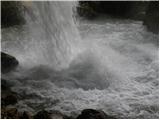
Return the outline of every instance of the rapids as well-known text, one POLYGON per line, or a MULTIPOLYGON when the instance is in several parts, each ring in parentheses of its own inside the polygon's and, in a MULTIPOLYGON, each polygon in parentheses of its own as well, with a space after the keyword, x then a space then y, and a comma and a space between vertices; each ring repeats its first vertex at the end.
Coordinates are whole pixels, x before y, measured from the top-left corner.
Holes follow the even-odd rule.
POLYGON ((108 17, 102 17, 91 21, 87 20, 77 20, 79 24, 75 24, 76 19, 73 16, 73 7, 76 4, 68 2, 37 3, 35 2, 26 16, 27 24, 21 27, 13 27, 5 29, 2 29, 2 50, 16 57, 20 61, 20 66, 14 71, 10 73, 2 75, 2 77, 6 78, 11 85, 12 83, 12 90, 18 93, 21 99, 15 106, 24 110, 29 110, 34 112, 41 109, 54 110, 58 110, 66 114, 74 116, 80 113, 80 111, 86 108, 90 108, 101 109, 108 114, 121 118, 158 118, 159 114, 159 80, 158 75, 159 71, 158 64, 158 35, 148 32, 141 21, 125 20, 108 17), (33 10, 36 13, 32 13, 33 10))

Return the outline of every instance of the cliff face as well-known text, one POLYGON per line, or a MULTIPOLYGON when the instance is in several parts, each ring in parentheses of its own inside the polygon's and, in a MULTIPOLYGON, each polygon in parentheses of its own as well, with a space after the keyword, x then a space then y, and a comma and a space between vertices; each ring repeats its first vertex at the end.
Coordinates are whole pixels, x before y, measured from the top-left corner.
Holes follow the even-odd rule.
POLYGON ((79 4, 78 10, 77 10, 80 16, 90 19, 93 19, 102 14, 111 15, 109 16, 115 17, 127 19, 139 20, 143 21, 143 24, 147 26, 148 30, 154 33, 158 33, 159 31, 159 2, 157 1, 80 1, 79 4))
POLYGON ((1 27, 3 28, 12 26, 17 25, 21 25, 25 23, 25 21, 23 17, 24 9, 23 4, 22 6, 21 2, 17 1, 1 1, 1 27))
POLYGON ((147 26, 148 30, 152 31, 153 32, 158 34, 159 32, 159 2, 157 1, 151 1, 148 6, 148 7, 146 11, 146 13, 143 24, 147 26))
POLYGON ((106 14, 114 17, 125 18, 133 19, 138 20, 143 20, 145 13, 146 7, 147 7, 149 2, 139 1, 80 1, 79 3, 80 11, 79 9, 80 16, 82 16, 88 18, 88 14, 89 15, 93 17, 89 17, 89 18, 93 18, 97 15, 97 16, 102 14, 106 14), (96 12, 97 14, 95 14, 96 12))

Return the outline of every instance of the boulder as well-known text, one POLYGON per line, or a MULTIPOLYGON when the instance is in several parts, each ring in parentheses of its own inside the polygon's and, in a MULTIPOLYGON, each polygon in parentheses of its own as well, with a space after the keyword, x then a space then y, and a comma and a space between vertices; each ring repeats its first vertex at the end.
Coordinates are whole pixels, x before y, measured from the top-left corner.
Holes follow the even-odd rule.
POLYGON ((6 73, 9 72, 17 67, 19 63, 16 58, 3 52, 1 52, 1 69, 2 73, 6 73))
POLYGON ((116 119, 113 117, 108 115, 104 112, 100 110, 88 109, 84 109, 81 113, 77 118, 78 119, 116 119))

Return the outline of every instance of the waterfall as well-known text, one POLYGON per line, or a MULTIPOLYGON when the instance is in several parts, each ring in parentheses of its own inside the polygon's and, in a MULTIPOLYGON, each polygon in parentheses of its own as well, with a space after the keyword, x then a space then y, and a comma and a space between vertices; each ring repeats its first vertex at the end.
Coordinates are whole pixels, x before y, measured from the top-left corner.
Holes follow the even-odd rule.
POLYGON ((53 1, 48 1, 42 2, 33 2, 29 5, 27 9, 26 20, 29 27, 29 34, 32 38, 32 40, 29 40, 30 42, 28 46, 27 53, 35 63, 44 64, 49 64, 49 65, 57 68, 66 67, 70 64, 69 63, 79 51, 78 48, 78 44, 80 41, 80 36, 77 29, 75 21, 75 15, 74 10, 76 6, 76 2, 71 2, 57 1, 51 2, 53 1))
POLYGON ((44 109, 47 110, 57 110, 69 116, 77 116, 81 110, 88 108, 101 109, 109 115, 112 115, 122 119, 127 118, 159 118, 159 93, 159 69, 158 52, 159 48, 156 42, 159 40, 159 36, 146 30, 141 21, 128 20, 109 17, 100 18, 93 20, 87 20, 79 19, 79 24, 76 23, 74 9, 77 4, 76 2, 52 1, 36 1, 34 2, 24 2, 26 9, 25 15, 26 23, 24 26, 6 28, 2 29, 2 50, 14 56, 20 63, 18 67, 13 71, 4 75, 4 79, 11 85, 11 90, 19 96, 20 96, 17 104, 15 104, 19 111, 31 111, 36 112, 44 109))

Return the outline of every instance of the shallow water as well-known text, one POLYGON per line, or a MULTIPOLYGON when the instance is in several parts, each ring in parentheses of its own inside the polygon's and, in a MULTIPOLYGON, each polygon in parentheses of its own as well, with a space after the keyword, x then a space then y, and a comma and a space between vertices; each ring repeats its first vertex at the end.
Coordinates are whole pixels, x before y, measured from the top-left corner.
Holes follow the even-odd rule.
MULTIPOLYGON (((159 80, 158 75, 159 71, 158 64, 158 36, 146 30, 141 21, 124 20, 111 18, 107 19, 103 18, 104 19, 97 19, 93 21, 82 20, 79 22, 78 29, 80 33, 81 41, 81 45, 77 49, 81 49, 81 52, 77 54, 69 64, 69 66, 57 71, 57 70, 50 66, 43 64, 29 62, 24 65, 29 57, 37 57, 27 53, 28 57, 23 55, 26 51, 23 47, 30 37, 27 32, 25 26, 22 28, 11 28, 2 30, 2 51, 5 51, 17 57, 20 62, 20 66, 13 72, 1 76, 7 79, 12 85, 12 90, 18 93, 21 99, 15 106, 21 109, 26 109, 34 112, 35 111, 45 108, 49 110, 58 110, 69 115, 75 116, 80 113, 80 111, 86 108, 90 108, 101 109, 108 114, 121 118, 158 118, 159 114, 159 80), (17 42, 21 40, 24 42, 17 42)), ((75 53, 77 53, 75 48, 75 53)))

